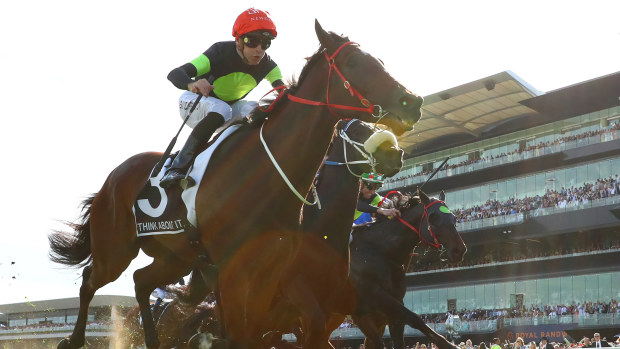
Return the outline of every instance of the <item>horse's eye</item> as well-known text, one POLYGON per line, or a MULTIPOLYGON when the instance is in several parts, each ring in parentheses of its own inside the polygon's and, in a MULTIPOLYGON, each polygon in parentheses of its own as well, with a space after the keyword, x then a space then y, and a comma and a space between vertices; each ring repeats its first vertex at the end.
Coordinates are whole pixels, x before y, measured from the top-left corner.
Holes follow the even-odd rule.
POLYGON ((429 223, 432 225, 438 225, 438 224, 440 220, 439 214, 435 213, 433 213, 429 215, 429 223))

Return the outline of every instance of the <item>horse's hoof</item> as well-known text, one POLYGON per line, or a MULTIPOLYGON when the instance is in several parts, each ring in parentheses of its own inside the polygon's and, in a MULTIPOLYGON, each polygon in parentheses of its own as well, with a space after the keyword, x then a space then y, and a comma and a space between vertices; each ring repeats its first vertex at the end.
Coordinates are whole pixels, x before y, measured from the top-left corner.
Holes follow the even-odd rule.
POLYGON ((205 333, 201 332, 196 334, 189 339, 188 344, 189 349, 227 349, 228 347, 227 342, 224 340, 216 338, 210 333, 205 333))
POLYGON ((70 340, 69 338, 64 338, 58 343, 57 348, 58 349, 77 349, 82 347, 82 345, 78 346, 73 344, 70 340))

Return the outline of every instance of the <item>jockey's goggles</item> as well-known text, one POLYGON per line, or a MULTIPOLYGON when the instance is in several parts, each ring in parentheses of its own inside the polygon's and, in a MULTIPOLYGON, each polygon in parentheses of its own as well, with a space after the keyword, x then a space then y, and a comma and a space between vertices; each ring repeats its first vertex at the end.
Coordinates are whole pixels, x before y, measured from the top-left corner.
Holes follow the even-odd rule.
POLYGON ((242 36, 243 43, 250 48, 255 48, 259 45, 261 45, 264 51, 265 50, 266 50, 270 47, 271 43, 271 39, 263 37, 261 37, 257 35, 246 35, 242 36))
POLYGON ((376 190, 382 187, 382 184, 380 183, 372 183, 364 182, 364 185, 370 190, 376 190))

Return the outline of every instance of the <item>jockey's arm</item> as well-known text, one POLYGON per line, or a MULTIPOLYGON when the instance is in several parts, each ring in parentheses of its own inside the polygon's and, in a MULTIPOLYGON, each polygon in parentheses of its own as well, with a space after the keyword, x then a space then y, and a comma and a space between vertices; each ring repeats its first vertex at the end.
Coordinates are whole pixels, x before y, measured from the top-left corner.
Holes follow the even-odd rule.
MULTIPOLYGON (((357 206, 357 210, 361 212, 376 213, 384 215, 389 217, 400 216, 400 210, 392 208, 390 209, 386 209, 375 206, 363 200, 358 199, 357 206)), ((370 200, 372 202, 372 196, 370 200)))

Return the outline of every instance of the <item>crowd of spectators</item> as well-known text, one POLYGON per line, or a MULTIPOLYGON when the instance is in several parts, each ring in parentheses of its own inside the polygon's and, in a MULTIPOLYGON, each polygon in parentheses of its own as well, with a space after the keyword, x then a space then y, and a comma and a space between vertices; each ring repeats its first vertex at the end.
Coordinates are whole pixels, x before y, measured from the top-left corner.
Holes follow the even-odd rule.
MULTIPOLYGON (((559 316, 574 315, 579 315, 583 316, 597 314, 607 314, 614 313, 620 315, 620 307, 617 301, 613 299, 609 302, 587 302, 568 305, 563 304, 557 305, 532 305, 528 307, 499 309, 478 309, 468 310, 464 309, 456 313, 462 321, 470 321, 499 320, 504 318, 521 317, 547 317, 551 318, 559 316)), ((436 314, 420 314, 425 323, 430 324, 437 324, 446 323, 448 313, 438 313, 436 314)), ((587 338, 589 342, 584 342, 583 338, 580 342, 571 342, 567 340, 563 343, 549 343, 557 349, 587 347, 595 340, 587 338)), ((517 337, 513 343, 505 339, 502 349, 530 349, 530 343, 527 343, 517 337)), ((483 349, 481 345, 474 345, 468 340, 457 345, 462 349, 483 349)), ((413 349, 418 349, 437 348, 433 343, 424 344, 418 343, 413 349)), ((348 317, 340 328, 345 328, 356 327, 349 317, 348 317)), ((531 349, 539 349, 539 344, 535 344, 531 349)), ((487 341, 490 345, 495 339, 487 341)), ((484 343, 484 349, 488 348, 484 343)))
MULTIPOLYGON (((620 308, 617 300, 613 299, 608 302, 591 302, 575 303, 568 305, 564 304, 556 305, 531 305, 528 307, 497 309, 478 309, 468 310, 464 309, 457 312, 461 320, 470 321, 495 320, 506 318, 523 318, 546 317, 550 318, 568 315, 579 315, 581 316, 599 314, 620 314, 620 308)), ((426 323, 445 323, 448 317, 448 313, 438 313, 436 314, 423 314, 421 316, 426 323)))
POLYGON ((550 207, 554 207, 563 208, 573 206, 582 205, 594 200, 615 196, 620 194, 620 180, 617 174, 608 178, 597 179, 594 183, 585 183, 581 186, 577 188, 573 186, 569 188, 562 187, 559 191, 555 190, 547 189, 543 195, 537 195, 532 197, 518 198, 511 198, 505 201, 491 200, 487 200, 484 204, 466 208, 453 210, 458 223, 467 222, 499 216, 512 215, 550 207))
MULTIPOLYGON (((502 342, 500 338, 491 338, 478 344, 473 344, 471 339, 467 339, 463 342, 454 342, 459 349, 486 349, 490 348, 509 349, 545 349, 550 348, 557 349, 580 348, 596 348, 595 342, 598 340, 605 344, 601 347, 620 347, 620 337, 616 336, 615 338, 608 339, 597 332, 591 337, 587 336, 578 341, 565 338, 560 342, 549 341, 547 337, 542 337, 538 342, 534 341, 527 341, 520 337, 515 338, 513 342, 507 339, 502 342)), ((413 346, 406 345, 405 349, 437 349, 437 346, 431 342, 427 344, 418 342, 413 346)), ((363 345, 359 345, 359 349, 364 349, 363 345)), ((389 348, 384 345, 384 349, 389 348)))
MULTIPOLYGON (((539 142, 538 144, 526 146, 521 149, 515 149, 514 151, 501 153, 497 155, 489 155, 481 157, 478 159, 468 159, 455 164, 446 165, 442 171, 454 170, 461 167, 483 163, 491 163, 493 160, 507 157, 509 161, 513 156, 519 156, 525 152, 536 151, 536 156, 546 155, 544 150, 550 147, 557 146, 565 143, 582 140, 590 137, 599 136, 604 140, 609 140, 611 134, 616 138, 620 127, 620 123, 613 123, 606 127, 596 131, 589 131, 574 135, 570 135, 559 137, 552 141, 539 142)), ((429 175, 433 172, 433 168, 412 174, 387 178, 385 183, 391 183, 410 178, 429 175)))

